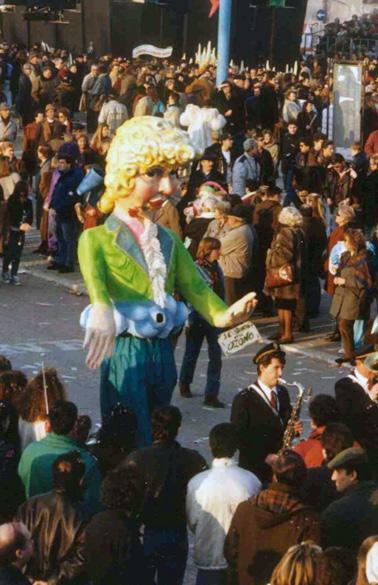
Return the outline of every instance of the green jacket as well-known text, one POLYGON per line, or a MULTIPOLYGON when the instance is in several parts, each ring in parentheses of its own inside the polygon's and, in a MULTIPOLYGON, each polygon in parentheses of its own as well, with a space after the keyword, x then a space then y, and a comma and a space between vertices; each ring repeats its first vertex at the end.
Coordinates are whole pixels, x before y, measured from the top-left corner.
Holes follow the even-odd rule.
POLYGON ((93 514, 101 510, 99 501, 101 478, 95 458, 85 449, 80 446, 75 440, 68 436, 52 433, 48 433, 46 437, 41 440, 30 443, 23 452, 20 461, 18 469, 18 473, 23 483, 27 498, 49 492, 53 489, 52 465, 57 457, 72 450, 79 451, 81 457, 85 464, 85 480, 86 488, 84 496, 84 501, 89 513, 93 514))
MULTIPOLYGON (((81 270, 88 289, 91 302, 102 302, 110 305, 112 301, 141 301, 153 299, 151 284, 146 263, 140 247, 132 233, 124 223, 114 215, 110 215, 104 225, 85 230, 80 238, 78 251, 81 270)), ((227 311, 227 305, 208 287, 181 241, 172 231, 158 225, 158 237, 168 270, 165 291, 171 295, 176 288, 192 306, 210 323, 214 326, 214 317, 227 311)))

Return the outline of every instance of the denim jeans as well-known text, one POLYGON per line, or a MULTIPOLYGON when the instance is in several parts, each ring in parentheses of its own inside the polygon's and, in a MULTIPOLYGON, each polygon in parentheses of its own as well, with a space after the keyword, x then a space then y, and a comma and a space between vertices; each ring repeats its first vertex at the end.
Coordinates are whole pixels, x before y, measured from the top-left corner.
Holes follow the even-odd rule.
POLYGON ((182 585, 185 572, 188 553, 188 539, 186 525, 181 527, 168 529, 146 527, 144 534, 144 555, 146 563, 146 585, 182 585))
POLYGON ((227 569, 216 570, 210 569, 211 570, 198 569, 196 583, 196 585, 227 585, 227 569))
POLYGON ((54 259, 56 263, 72 268, 73 268, 75 264, 78 233, 77 223, 76 220, 64 221, 60 220, 58 216, 56 219, 56 232, 58 248, 54 259))
POLYGON ((221 368, 222 364, 221 357, 221 349, 218 343, 218 339, 219 330, 203 320, 197 319, 186 331, 186 345, 180 375, 180 382, 183 383, 191 384, 193 380, 196 364, 199 356, 203 341, 206 338, 208 345, 208 356, 209 358, 207 372, 207 380, 205 390, 205 396, 215 397, 219 395, 221 368))

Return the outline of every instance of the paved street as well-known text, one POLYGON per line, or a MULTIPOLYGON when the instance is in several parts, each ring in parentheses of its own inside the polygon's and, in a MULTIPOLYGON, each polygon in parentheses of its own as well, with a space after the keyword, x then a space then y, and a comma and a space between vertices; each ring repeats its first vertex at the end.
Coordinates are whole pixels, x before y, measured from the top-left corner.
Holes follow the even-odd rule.
MULTIPOLYGON (((12 359, 13 367, 22 369, 29 377, 38 370, 42 362, 47 366, 54 365, 64 381, 70 396, 78 405, 81 412, 89 414, 95 426, 99 421, 98 372, 89 371, 84 364, 85 355, 82 349, 82 332, 78 324, 80 312, 89 301, 85 294, 77 295, 69 291, 69 286, 75 284, 79 291, 84 290, 79 273, 63 277, 45 270, 46 261, 30 253, 37 241, 33 234, 28 239, 23 266, 26 273, 20 274, 23 286, 17 287, 0 284, 0 319, 2 326, 0 353, 12 359)), ((182 399, 176 392, 173 401, 183 412, 184 421, 180 441, 189 447, 198 449, 210 460, 207 444, 208 431, 216 423, 228 420, 233 397, 238 390, 248 385, 254 379, 256 371, 251 359, 254 350, 253 345, 245 351, 223 360, 223 368, 221 398, 228 404, 226 410, 214 410, 202 407, 202 395, 205 380, 207 360, 207 348, 203 348, 193 389, 196 395, 193 399, 182 399)), ((332 326, 325 308, 324 315, 314 322, 311 334, 299 337, 295 346, 288 346, 289 352, 284 377, 289 381, 299 381, 306 385, 313 385, 314 393, 331 392, 335 381, 341 372, 328 362, 335 358, 339 344, 325 345, 322 338, 332 326)), ((262 335, 267 336, 275 331, 274 319, 257 320, 256 323, 262 335)), ((184 342, 183 335, 179 341, 177 351, 177 365, 181 364, 184 342)), ((189 564, 186 585, 192 585, 194 577, 193 567, 189 564)), ((308 424, 305 404, 303 419, 308 430, 308 424)), ((296 397, 295 389, 289 389, 296 397)))

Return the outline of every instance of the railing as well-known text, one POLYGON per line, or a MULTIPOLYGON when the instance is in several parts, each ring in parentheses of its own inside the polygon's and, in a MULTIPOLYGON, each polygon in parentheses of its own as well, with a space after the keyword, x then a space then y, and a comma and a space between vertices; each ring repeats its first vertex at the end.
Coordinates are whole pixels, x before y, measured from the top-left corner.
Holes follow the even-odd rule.
POLYGON ((305 33, 302 38, 302 49, 305 54, 322 54, 331 57, 339 56, 349 60, 358 60, 365 57, 378 57, 378 38, 371 38, 359 37, 353 38, 346 35, 331 35, 315 33, 305 33))

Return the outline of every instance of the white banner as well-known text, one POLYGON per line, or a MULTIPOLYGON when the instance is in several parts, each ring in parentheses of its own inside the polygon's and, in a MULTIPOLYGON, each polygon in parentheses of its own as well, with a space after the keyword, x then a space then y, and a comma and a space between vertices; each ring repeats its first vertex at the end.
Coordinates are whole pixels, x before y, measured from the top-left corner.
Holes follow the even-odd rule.
POLYGON ((262 338, 257 328, 250 320, 244 323, 224 332, 218 337, 218 341, 222 349, 225 356, 231 355, 252 344, 262 342, 262 338))
POLYGON ((173 51, 173 47, 162 48, 156 47, 152 45, 141 45, 133 49, 132 54, 132 58, 137 58, 143 55, 150 55, 157 58, 165 59, 171 56, 173 51))

